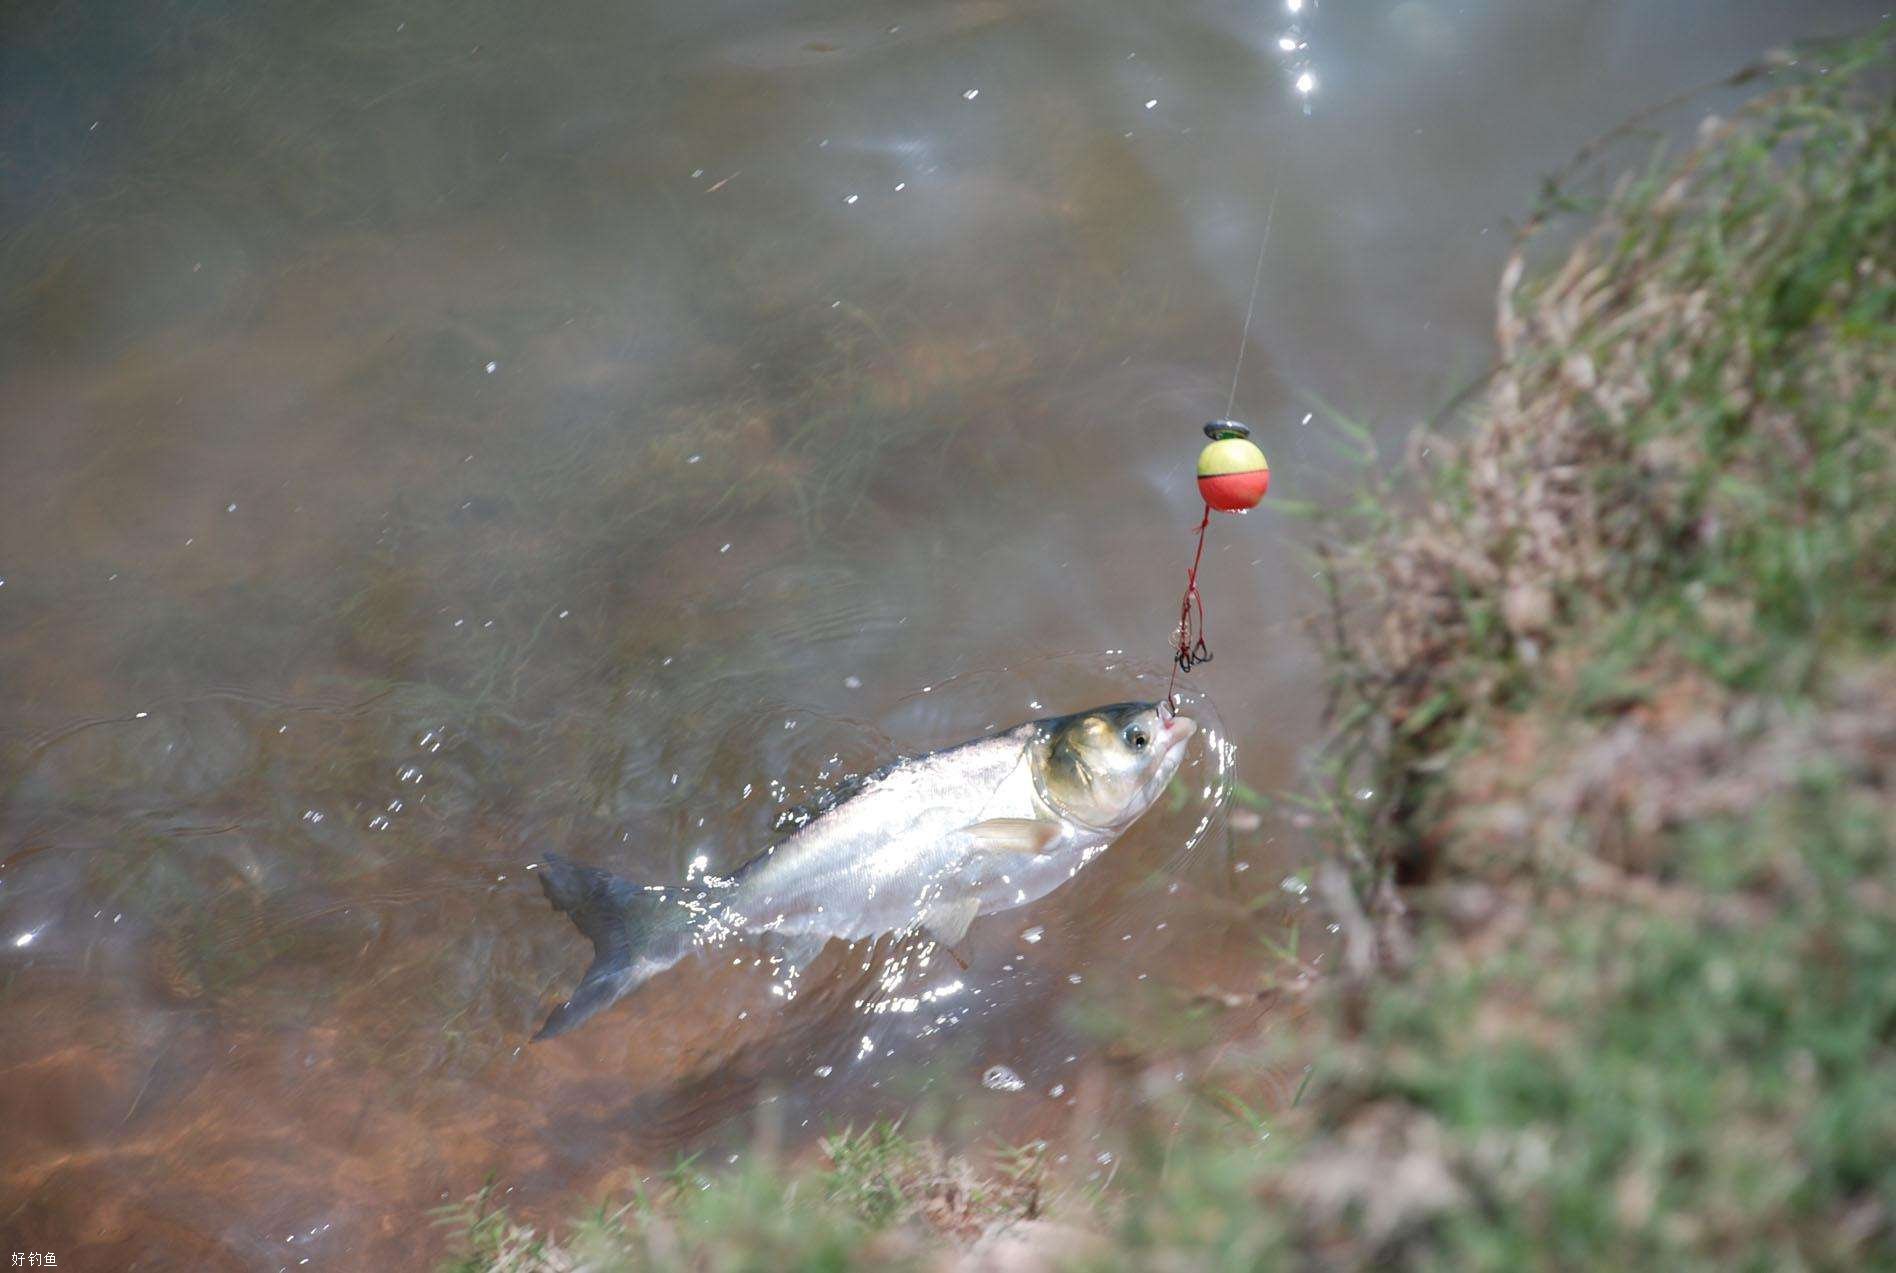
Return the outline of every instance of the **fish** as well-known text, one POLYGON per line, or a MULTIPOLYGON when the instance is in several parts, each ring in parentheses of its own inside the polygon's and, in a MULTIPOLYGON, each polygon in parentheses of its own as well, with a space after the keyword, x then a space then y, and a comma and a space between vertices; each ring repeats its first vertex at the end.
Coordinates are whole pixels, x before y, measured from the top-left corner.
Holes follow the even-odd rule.
POLYGON ((775 946, 792 966, 806 963, 832 939, 852 942, 892 935, 919 935, 953 952, 976 917, 1024 906, 1058 889, 1120 838, 1158 799, 1182 762, 1198 723, 1156 702, 1123 702, 1033 721, 891 765, 833 794, 818 813, 725 878, 704 877, 685 885, 638 884, 550 851, 535 865, 545 897, 592 942, 595 958, 568 999, 553 1009, 533 1039, 548 1040, 575 1028, 694 953, 734 939, 757 939, 775 946))

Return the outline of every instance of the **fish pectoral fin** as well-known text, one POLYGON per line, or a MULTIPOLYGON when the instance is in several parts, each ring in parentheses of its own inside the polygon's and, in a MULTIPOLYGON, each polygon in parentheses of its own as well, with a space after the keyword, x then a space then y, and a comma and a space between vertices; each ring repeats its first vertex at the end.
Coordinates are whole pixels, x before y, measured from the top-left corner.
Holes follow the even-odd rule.
POLYGON ((936 942, 951 951, 959 944, 979 911, 980 903, 978 898, 969 898, 953 902, 939 902, 932 905, 925 911, 920 926, 936 942))
POLYGON ((1048 851, 1061 834, 1061 825, 1051 821, 1023 818, 994 818, 965 827, 963 833, 971 839, 975 848, 984 852, 1041 854, 1048 851))

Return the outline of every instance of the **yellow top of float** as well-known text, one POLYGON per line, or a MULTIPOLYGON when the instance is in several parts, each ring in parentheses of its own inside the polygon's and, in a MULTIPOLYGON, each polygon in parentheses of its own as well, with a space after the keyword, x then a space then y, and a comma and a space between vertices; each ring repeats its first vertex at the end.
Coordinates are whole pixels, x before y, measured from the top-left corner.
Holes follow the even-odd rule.
POLYGON ((1268 464, 1262 451, 1247 439, 1227 436, 1206 445, 1199 456, 1196 475, 1201 478, 1222 476, 1268 469, 1268 464))

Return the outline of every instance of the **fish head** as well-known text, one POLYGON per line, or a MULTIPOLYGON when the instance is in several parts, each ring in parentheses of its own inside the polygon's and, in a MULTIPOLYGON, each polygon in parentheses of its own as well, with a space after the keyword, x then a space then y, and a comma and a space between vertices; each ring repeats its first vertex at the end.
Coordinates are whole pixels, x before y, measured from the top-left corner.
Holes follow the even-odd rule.
POLYGON ((1187 742, 1197 729, 1194 720, 1163 711, 1161 703, 1119 703, 1041 722, 1034 743, 1034 777, 1039 794, 1056 813, 1090 830, 1121 831, 1144 813, 1159 796, 1183 760, 1187 742))

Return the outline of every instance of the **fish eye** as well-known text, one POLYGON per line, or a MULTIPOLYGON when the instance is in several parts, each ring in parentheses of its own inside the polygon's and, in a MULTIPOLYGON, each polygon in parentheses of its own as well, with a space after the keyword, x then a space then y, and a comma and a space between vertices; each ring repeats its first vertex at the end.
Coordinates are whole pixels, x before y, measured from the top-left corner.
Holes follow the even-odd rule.
POLYGON ((1150 742, 1146 733, 1138 724, 1126 728, 1122 736, 1127 745, 1138 751, 1144 751, 1150 742))

